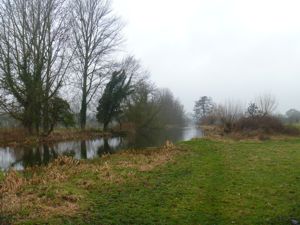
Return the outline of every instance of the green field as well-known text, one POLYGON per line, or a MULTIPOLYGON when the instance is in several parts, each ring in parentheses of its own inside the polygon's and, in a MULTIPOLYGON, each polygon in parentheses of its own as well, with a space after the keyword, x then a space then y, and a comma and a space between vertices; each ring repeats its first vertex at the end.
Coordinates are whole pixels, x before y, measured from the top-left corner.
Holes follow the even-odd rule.
MULTIPOLYGON (((267 224, 290 224, 292 218, 300 221, 300 139, 290 139, 288 140, 273 140, 262 142, 254 141, 196 140, 179 144, 180 150, 149 153, 127 153, 110 156, 81 165, 79 173, 73 172, 77 168, 71 166, 63 168, 65 178, 55 182, 32 184, 27 184, 23 187, 20 195, 28 196, 28 193, 35 193, 40 199, 39 204, 21 208, 16 215, 11 214, 6 217, 18 224, 96 224, 240 224, 258 225, 267 224), (55 208, 55 204, 63 206, 63 202, 69 202, 74 209, 62 208, 57 211, 49 209, 50 205, 55 208), (46 208, 41 204, 47 204, 48 213, 38 214, 46 208), (72 170, 68 176, 66 170, 72 170)), ((35 176, 49 176, 46 171, 35 176)), ((22 176, 31 177, 30 172, 22 176)), ((55 168, 56 174, 60 171, 55 168)))

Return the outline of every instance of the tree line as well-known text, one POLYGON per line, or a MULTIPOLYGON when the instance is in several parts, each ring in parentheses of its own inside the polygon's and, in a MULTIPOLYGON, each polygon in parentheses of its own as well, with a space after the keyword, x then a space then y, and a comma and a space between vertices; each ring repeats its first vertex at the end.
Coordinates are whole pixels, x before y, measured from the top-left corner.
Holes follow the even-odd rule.
POLYGON ((78 121, 81 129, 86 129, 88 114, 95 115, 100 122, 104 124, 105 130, 111 121, 122 121, 133 122, 137 127, 151 126, 160 120, 160 124, 181 123, 184 119, 184 111, 180 102, 173 97, 172 92, 159 90, 152 84, 147 73, 133 56, 128 56, 121 60, 116 60, 124 41, 122 33, 124 25, 119 17, 114 14, 110 0, 2 0, 0 5, 0 108, 2 113, 11 117, 20 122, 29 133, 47 135, 51 133, 57 124, 74 125, 74 114, 78 113, 78 121), (173 110, 173 116, 165 116, 173 110), (76 106, 79 111, 74 113, 76 106))
POLYGON ((295 134, 299 131, 293 127, 286 125, 293 125, 300 122, 300 112, 294 109, 288 110, 284 116, 276 113, 277 106, 278 104, 274 96, 267 94, 257 97, 252 101, 248 103, 247 107, 243 107, 239 102, 228 101, 222 104, 216 104, 211 97, 205 96, 200 97, 195 103, 194 108, 194 117, 197 124, 204 125, 216 125, 222 128, 223 132, 228 133, 236 132, 249 134, 254 131, 257 132, 270 133, 284 133, 295 134))

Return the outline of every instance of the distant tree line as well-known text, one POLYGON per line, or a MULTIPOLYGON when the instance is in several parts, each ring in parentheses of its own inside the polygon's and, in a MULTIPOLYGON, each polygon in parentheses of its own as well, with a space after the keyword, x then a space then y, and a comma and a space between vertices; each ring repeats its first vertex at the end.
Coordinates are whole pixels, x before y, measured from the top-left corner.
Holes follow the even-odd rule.
POLYGON ((49 135, 58 124, 73 126, 77 121, 81 129, 86 129, 87 118, 96 118, 107 128, 112 121, 124 121, 133 123, 138 127, 151 126, 182 123, 184 119, 184 111, 182 105, 175 99, 170 91, 159 90, 149 81, 147 73, 133 56, 129 56, 122 60, 116 60, 116 54, 120 49, 123 42, 122 30, 124 26, 119 18, 113 12, 110 0, 3 0, 0 5, 0 113, 17 121, 31 134, 44 135, 49 135), (78 114, 78 121, 73 117, 78 114))
POLYGON ((284 121, 289 124, 299 124, 300 122, 300 111, 299 111, 295 109, 291 109, 287 111, 285 115, 281 116, 284 121))
POLYGON ((267 94, 256 97, 254 101, 250 102, 246 108, 243 108, 239 102, 228 101, 222 104, 218 104, 214 103, 211 97, 204 96, 195 102, 194 109, 194 116, 198 125, 216 125, 222 128, 225 133, 236 132, 250 132, 255 131, 285 133, 298 133, 297 130, 285 126, 286 123, 293 124, 300 122, 300 112, 296 110, 292 109, 287 112, 286 115, 279 115, 275 113, 277 106, 277 102, 274 96, 268 94, 267 94))

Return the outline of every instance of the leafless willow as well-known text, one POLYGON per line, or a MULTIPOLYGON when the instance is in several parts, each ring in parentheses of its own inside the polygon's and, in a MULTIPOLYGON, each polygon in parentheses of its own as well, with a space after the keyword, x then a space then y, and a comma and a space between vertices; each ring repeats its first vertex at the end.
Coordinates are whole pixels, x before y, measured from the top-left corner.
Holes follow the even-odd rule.
POLYGON ((219 105, 216 109, 216 112, 215 112, 217 116, 220 120, 221 124, 224 126, 224 130, 230 132, 233 127, 234 123, 243 116, 243 110, 241 104, 237 102, 232 101, 228 101, 223 104, 219 105))
POLYGON ((275 111, 277 107, 277 103, 276 99, 273 95, 269 94, 265 94, 257 97, 255 102, 260 112, 263 116, 270 115, 275 111))

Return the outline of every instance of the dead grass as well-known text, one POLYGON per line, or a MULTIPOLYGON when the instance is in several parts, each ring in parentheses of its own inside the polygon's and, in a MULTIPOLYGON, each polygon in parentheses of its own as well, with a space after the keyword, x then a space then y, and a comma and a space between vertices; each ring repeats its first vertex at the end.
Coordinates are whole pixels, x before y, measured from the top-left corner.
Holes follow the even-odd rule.
POLYGON ((95 130, 87 130, 83 131, 76 129, 62 129, 56 130, 47 137, 42 137, 29 135, 27 131, 23 129, 19 128, 9 128, 5 129, 0 129, 0 146, 9 146, 14 147, 27 145, 34 145, 44 143, 51 143, 72 140, 85 140, 104 137, 111 137, 112 135, 111 133, 107 133, 95 130))
POLYGON ((171 142, 167 141, 165 145, 163 147, 158 150, 157 149, 153 150, 144 150, 139 152, 135 151, 126 151, 120 154, 120 155, 124 159, 120 161, 117 166, 121 168, 131 168, 136 169, 143 172, 150 171, 159 166, 168 162, 172 161, 174 157, 178 152, 175 147, 171 142))
POLYGON ((206 139, 217 141, 224 141, 228 142, 235 141, 257 141, 261 142, 271 140, 286 140, 295 139, 299 138, 299 135, 294 135, 275 133, 267 133, 261 130, 249 131, 243 131, 237 132, 237 131, 229 133, 225 133, 221 127, 217 126, 201 126, 201 129, 203 129, 205 136, 206 139))
POLYGON ((75 129, 69 129, 71 130, 65 129, 61 130, 57 130, 52 133, 47 137, 42 140, 42 141, 47 142, 53 142, 71 140, 79 140, 77 139, 83 140, 96 138, 103 137, 111 137, 112 134, 108 132, 103 132, 95 130, 87 130, 83 131, 75 129))
POLYGON ((22 142, 25 140, 31 138, 25 133, 27 132, 23 129, 19 128, 1 128, 0 131, 0 144, 3 145, 8 144, 13 145, 18 142, 22 142))
POLYGON ((49 218, 54 215, 71 215, 77 212, 79 208, 77 203, 80 198, 80 195, 74 195, 62 192, 55 189, 51 196, 47 196, 47 191, 56 184, 66 181, 72 174, 70 171, 74 169, 80 162, 71 158, 61 157, 51 163, 46 167, 28 169, 22 174, 15 171, 10 171, 6 174, 4 179, 0 186, 2 209, 3 214, 22 220, 23 215, 27 218, 49 218), (27 174, 31 174, 31 178, 27 178, 23 175, 27 174))
POLYGON ((45 167, 40 167, 28 168, 22 173, 10 171, 6 174, 3 181, 0 186, 0 190, 2 201, 2 214, 13 217, 17 221, 21 221, 24 219, 51 218, 55 216, 72 216, 79 212, 81 208, 80 203, 86 192, 100 185, 113 184, 121 184, 129 180, 136 179, 136 173, 145 172, 150 171, 164 164, 173 160, 176 154, 180 152, 172 143, 167 142, 166 145, 158 149, 138 150, 130 150, 114 155, 107 155, 97 160, 91 162, 87 161, 80 161, 67 157, 60 157, 45 167))

